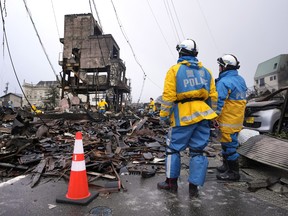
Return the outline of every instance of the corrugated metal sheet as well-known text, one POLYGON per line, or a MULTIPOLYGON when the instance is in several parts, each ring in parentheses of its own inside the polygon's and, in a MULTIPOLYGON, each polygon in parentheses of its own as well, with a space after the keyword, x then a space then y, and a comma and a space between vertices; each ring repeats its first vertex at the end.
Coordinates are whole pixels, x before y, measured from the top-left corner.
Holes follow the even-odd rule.
POLYGON ((283 170, 288 171, 288 141, 281 140, 276 138, 265 135, 260 135, 249 138, 244 144, 242 144, 238 149, 238 153, 248 158, 262 163, 271 166, 282 169, 283 170))

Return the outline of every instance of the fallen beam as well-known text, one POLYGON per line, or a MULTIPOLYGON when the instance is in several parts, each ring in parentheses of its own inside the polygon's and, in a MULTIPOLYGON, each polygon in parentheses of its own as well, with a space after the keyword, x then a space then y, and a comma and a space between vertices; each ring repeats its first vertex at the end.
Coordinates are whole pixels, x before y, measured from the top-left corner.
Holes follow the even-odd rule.
POLYGON ((8 163, 0 163, 1 168, 2 167, 11 168, 21 169, 23 170, 27 170, 30 168, 28 166, 18 165, 16 165, 8 163))
POLYGON ((35 168, 34 172, 36 172, 36 173, 33 178, 31 185, 31 189, 32 188, 36 185, 39 180, 44 169, 47 161, 47 159, 42 159, 36 168, 35 168))
POLYGON ((87 174, 91 175, 98 176, 109 179, 116 179, 116 177, 115 176, 106 174, 94 172, 87 172, 87 174))

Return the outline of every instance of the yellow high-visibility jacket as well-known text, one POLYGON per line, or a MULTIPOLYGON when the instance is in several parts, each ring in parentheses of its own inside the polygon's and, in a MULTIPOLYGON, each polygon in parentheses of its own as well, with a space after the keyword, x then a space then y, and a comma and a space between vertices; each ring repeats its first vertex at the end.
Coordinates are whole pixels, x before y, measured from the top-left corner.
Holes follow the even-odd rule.
POLYGON ((211 72, 203 66, 201 62, 199 62, 197 58, 190 56, 183 56, 178 59, 178 63, 169 69, 166 75, 162 97, 160 115, 160 119, 164 119, 170 117, 171 126, 185 126, 199 122, 204 119, 211 120, 217 117, 216 111, 217 109, 217 94, 214 79, 211 72))
POLYGON ((107 102, 103 100, 104 101, 99 101, 98 104, 98 108, 103 110, 104 109, 105 111, 105 106, 108 106, 107 102))
POLYGON ((148 106, 150 111, 150 109, 153 110, 155 113, 156 109, 156 108, 154 100, 152 100, 149 104, 148 106))
POLYGON ((31 112, 37 114, 42 114, 42 111, 37 109, 35 105, 33 104, 31 107, 31 112))

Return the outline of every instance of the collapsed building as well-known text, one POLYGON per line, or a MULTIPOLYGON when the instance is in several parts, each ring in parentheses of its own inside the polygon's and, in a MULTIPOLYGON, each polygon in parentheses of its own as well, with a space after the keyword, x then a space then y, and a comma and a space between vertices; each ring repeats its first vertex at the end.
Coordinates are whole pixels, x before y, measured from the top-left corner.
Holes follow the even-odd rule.
POLYGON ((58 61, 63 70, 62 74, 61 87, 62 91, 61 95, 61 99, 63 99, 66 92, 71 93, 74 95, 82 94, 87 96, 87 103, 91 99, 97 103, 102 98, 106 99, 109 105, 109 109, 116 111, 121 110, 122 104, 130 102, 130 81, 126 77, 126 67, 123 61, 120 57, 120 48, 111 34, 104 34, 100 26, 90 13, 86 14, 81 14, 65 15, 64 34, 64 38, 59 39, 63 46, 63 50, 62 59, 58 61), (94 95, 93 99, 90 95, 94 95))

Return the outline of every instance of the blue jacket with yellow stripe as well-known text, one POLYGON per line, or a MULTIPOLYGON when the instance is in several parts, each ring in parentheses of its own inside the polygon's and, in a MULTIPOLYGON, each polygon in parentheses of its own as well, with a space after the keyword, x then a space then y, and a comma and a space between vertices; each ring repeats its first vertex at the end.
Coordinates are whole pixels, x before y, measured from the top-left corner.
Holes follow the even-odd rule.
POLYGON ((160 115, 160 119, 164 120, 170 117, 171 126, 185 126, 199 122, 204 119, 210 120, 217 117, 216 111, 217 107, 217 92, 212 74, 209 70, 202 66, 202 64, 197 58, 190 56, 184 56, 179 58, 177 64, 172 66, 169 70, 166 75, 162 97, 160 115))
POLYGON ((219 77, 216 81, 216 88, 218 93, 217 114, 219 115, 218 120, 217 118, 220 128, 220 130, 225 133, 233 133, 238 132, 242 129, 243 123, 246 104, 246 95, 247 87, 244 79, 239 75, 237 70, 229 70, 224 72, 220 73, 219 77))

